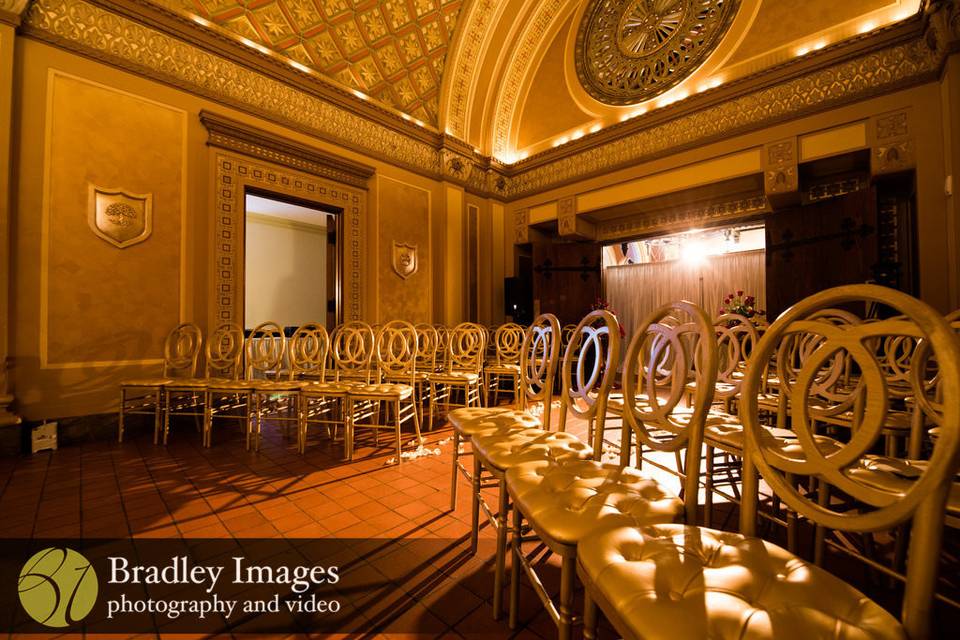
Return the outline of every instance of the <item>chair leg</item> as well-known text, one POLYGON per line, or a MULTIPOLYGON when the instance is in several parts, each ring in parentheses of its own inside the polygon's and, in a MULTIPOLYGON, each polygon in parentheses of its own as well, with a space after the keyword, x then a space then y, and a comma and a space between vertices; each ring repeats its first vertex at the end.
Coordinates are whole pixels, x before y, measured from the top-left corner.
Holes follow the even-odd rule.
POLYGON ((417 410, 417 402, 415 398, 411 398, 411 402, 413 411, 413 416, 415 431, 418 447, 423 444, 423 439, 420 427, 420 417, 417 410))
POLYGON ((573 628, 573 614, 575 571, 576 557, 563 556, 561 566, 559 611, 558 636, 559 640, 571 640, 573 628))
POLYGON ((452 452, 453 462, 451 476, 451 483, 450 492, 451 498, 450 507, 450 511, 455 511, 456 507, 459 469, 458 470, 459 458, 460 435, 455 427, 453 435, 453 448, 452 452))
POLYGON ((598 612, 596 603, 590 595, 585 592, 583 622, 583 636, 584 640, 595 640, 597 636, 598 626, 598 612))
POLYGON ((713 486, 714 458, 715 452, 712 446, 706 445, 706 468, 704 480, 705 495, 704 500, 704 526, 708 528, 712 527, 713 495, 713 486))
MULTIPOLYGON (((168 440, 168 436, 170 423, 170 413, 169 409, 170 405, 170 394, 168 390, 165 393, 165 406, 168 408, 164 415, 163 436, 163 444, 166 445, 168 440)), ((159 434, 155 432, 154 444, 158 444, 159 434)))
POLYGON ((497 543, 493 603, 493 618, 498 621, 502 615, 503 605, 502 601, 505 572, 505 562, 507 538, 507 529, 509 525, 509 501, 505 476, 499 480, 499 502, 497 516, 497 543))
MULTIPOLYGON (((125 389, 121 387, 120 392, 120 401, 118 423, 118 442, 123 443, 124 425, 125 392, 125 389)), ((155 435, 157 431, 157 426, 155 423, 155 435)))
POLYGON ((209 448, 211 444, 212 416, 212 397, 210 391, 204 391, 204 412, 203 419, 202 442, 203 446, 209 448))
POLYGON ((508 625, 510 629, 517 629, 519 612, 520 569, 522 522, 522 515, 519 509, 513 508, 513 523, 511 529, 511 572, 508 625))
POLYGON ((479 523, 479 504, 481 488, 481 481, 482 465, 479 457, 474 451, 473 458, 473 481, 471 509, 471 534, 470 545, 471 555, 476 554, 478 547, 479 523))
POLYGON ((428 430, 432 431, 434 427, 435 402, 436 389, 436 385, 432 382, 430 382, 429 414, 429 421, 428 430))
POLYGON ((395 430, 396 447, 397 451, 397 460, 398 466, 402 463, 401 446, 402 448, 401 437, 401 424, 400 401, 399 399, 395 401, 394 408, 396 425, 395 430))
POLYGON ((353 423, 353 400, 348 397, 345 401, 346 412, 345 421, 344 446, 344 456, 347 461, 352 461, 353 453, 354 421, 353 423))

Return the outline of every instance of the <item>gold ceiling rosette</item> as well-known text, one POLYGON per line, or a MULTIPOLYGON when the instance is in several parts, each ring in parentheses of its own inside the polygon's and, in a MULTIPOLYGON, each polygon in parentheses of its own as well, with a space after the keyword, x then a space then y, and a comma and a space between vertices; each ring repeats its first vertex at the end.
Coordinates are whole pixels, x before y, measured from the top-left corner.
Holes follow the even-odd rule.
POLYGON ((585 89, 597 101, 612 105, 631 105, 650 99, 675 86, 697 69, 717 46, 730 27, 740 5, 740 0, 590 0, 579 26, 575 51, 577 76, 585 89))

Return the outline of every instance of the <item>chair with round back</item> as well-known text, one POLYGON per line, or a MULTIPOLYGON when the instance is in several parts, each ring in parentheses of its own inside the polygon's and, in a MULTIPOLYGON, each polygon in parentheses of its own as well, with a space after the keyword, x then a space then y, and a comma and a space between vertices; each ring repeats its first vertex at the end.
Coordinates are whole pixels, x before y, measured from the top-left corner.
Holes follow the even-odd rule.
POLYGON ((161 377, 123 380, 120 384, 120 397, 118 427, 118 441, 122 443, 125 429, 125 415, 152 415, 154 419, 154 444, 158 442, 161 431, 164 412, 164 386, 178 378, 190 379, 196 376, 199 358, 202 346, 202 332, 194 323, 181 323, 170 332, 164 341, 164 361, 161 377))
MULTIPOLYGON (((511 528, 512 572, 510 596, 510 625, 515 627, 519 613, 519 578, 522 570, 531 578, 530 582, 546 608, 553 611, 560 640, 569 640, 575 620, 573 598, 579 540, 593 531, 621 524, 642 525, 673 522, 683 517, 683 502, 654 479, 631 467, 601 462, 602 452, 597 446, 602 430, 607 398, 620 360, 620 335, 618 322, 608 311, 598 310, 592 312, 581 322, 567 347, 564 360, 561 425, 566 421, 568 413, 586 421, 595 420, 593 459, 537 462, 513 467, 506 472, 506 485, 513 504, 513 524, 511 528), (561 558, 560 601, 555 604, 536 575, 535 565, 521 545, 531 539, 561 558), (532 535, 523 532, 525 520, 532 535)), ((662 319, 672 317, 673 307, 666 307, 649 318, 654 328, 637 334, 631 344, 633 366, 643 365, 650 352, 636 345, 645 345, 647 335, 653 335, 659 347, 653 350, 651 362, 658 367, 664 362, 659 352, 664 345, 687 340, 689 332, 701 336, 700 353, 691 349, 692 358, 683 358, 684 347, 672 344, 675 375, 679 383, 670 399, 682 397, 688 368, 698 356, 705 363, 716 362, 712 328, 704 312, 693 304, 681 303, 679 308, 692 316, 681 334, 666 333, 679 325, 673 323, 657 329, 662 319)), ((713 384, 704 385, 699 411, 707 411, 712 400, 713 384)), ((678 443, 695 442, 679 421, 674 430, 678 443)), ((673 405, 649 404, 648 411, 661 414, 673 405)), ((696 412, 688 424, 696 431, 696 412)), ((705 364, 702 371, 714 370, 705 364)))
POLYGON ((316 323, 307 323, 297 328, 288 342, 289 375, 291 379, 306 379, 312 381, 323 381, 326 376, 327 359, 330 339, 325 327, 316 323))
POLYGON ((503 379, 509 379, 514 400, 516 401, 518 394, 520 354, 525 334, 524 326, 514 323, 507 323, 498 327, 493 334, 494 361, 485 364, 483 373, 484 379, 483 383, 485 399, 484 404, 491 407, 490 392, 493 388, 493 407, 498 404, 503 379))
POLYGON ((208 339, 205 352, 206 360, 205 374, 206 378, 204 428, 204 445, 208 447, 212 445, 212 431, 215 419, 219 418, 243 421, 244 433, 248 448, 250 442, 252 399, 253 387, 245 378, 244 364, 245 342, 242 329, 236 324, 228 322, 218 325, 208 339))
POLYGON ((282 379, 282 372, 287 350, 287 340, 282 328, 276 322, 268 321, 260 324, 251 331, 246 343, 246 378, 253 388, 253 422, 252 437, 254 450, 259 450, 261 444, 264 416, 270 416, 272 421, 282 423, 286 435, 291 425, 297 426, 299 437, 300 413, 300 390, 307 382, 300 380, 282 379))
POLYGON ((331 350, 333 355, 334 367, 334 381, 355 381, 365 383, 376 382, 373 361, 375 341, 375 335, 372 328, 368 323, 361 321, 352 321, 339 326, 331 340, 331 350))
POLYGON ((475 323, 465 322, 456 326, 448 335, 443 370, 428 376, 430 392, 429 423, 432 429, 435 416, 441 405, 447 413, 451 406, 481 406, 481 375, 485 350, 485 328, 475 323), (461 392, 463 400, 459 403, 453 399, 456 392, 461 392))
POLYGON ((402 463, 402 430, 404 422, 412 421, 417 447, 422 443, 415 392, 416 377, 415 365, 418 349, 418 338, 416 328, 408 322, 396 320, 384 324, 378 333, 375 348, 375 356, 381 382, 373 384, 359 384, 349 390, 347 397, 347 424, 345 442, 347 460, 352 460, 354 448, 354 437, 357 429, 373 429, 375 436, 375 446, 379 444, 378 435, 380 430, 393 430, 397 464, 402 463), (370 418, 370 422, 359 422, 358 416, 370 418), (362 410, 358 411, 355 403, 361 403, 362 410))
MULTIPOLYGON (((456 509, 458 475, 463 475, 473 488, 474 484, 474 474, 461 463, 460 458, 465 454, 460 451, 462 439, 468 439, 474 435, 521 427, 549 429, 551 412, 550 408, 560 353, 560 325, 555 315, 542 313, 525 331, 520 353, 520 386, 516 407, 464 407, 450 412, 449 419, 453 429, 453 462, 451 472, 451 511, 456 509), (543 403, 543 411, 538 416, 530 410, 536 403, 543 403)), ((471 539, 471 549, 475 551, 478 542, 475 530, 471 539)), ((484 513, 489 513, 489 509, 484 508, 484 513)))
POLYGON ((960 449, 960 403, 943 403, 941 432, 926 466, 909 486, 894 490, 861 480, 854 472, 881 441, 890 403, 887 381, 876 351, 868 343, 878 335, 899 335, 927 341, 940 369, 945 398, 960 395, 960 343, 947 321, 928 305, 904 293, 874 285, 848 285, 816 293, 785 311, 763 335, 745 372, 740 402, 745 444, 740 534, 682 525, 610 528, 582 539, 577 569, 586 589, 585 638, 595 638, 597 604, 622 638, 698 638, 864 637, 921 639, 931 637, 932 609, 946 503, 960 449), (788 507, 819 526, 846 532, 870 532, 912 523, 908 567, 899 620, 843 580, 756 535, 760 477, 788 507), (761 422, 758 400, 767 362, 783 341, 804 333, 820 336, 816 347, 807 355, 786 395, 797 439, 788 447, 761 422), (861 376, 863 411, 859 428, 844 442, 823 443, 815 432, 819 378, 831 374, 835 357, 846 357, 861 376), (832 323, 810 318, 821 308, 860 300, 886 305, 904 318, 867 323, 832 323), (807 479, 814 481, 817 491, 809 492, 807 479))

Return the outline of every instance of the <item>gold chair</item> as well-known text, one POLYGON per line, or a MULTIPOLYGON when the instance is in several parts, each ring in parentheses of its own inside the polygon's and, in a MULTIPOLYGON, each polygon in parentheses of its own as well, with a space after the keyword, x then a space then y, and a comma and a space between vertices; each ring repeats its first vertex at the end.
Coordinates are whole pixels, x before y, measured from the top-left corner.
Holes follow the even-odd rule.
POLYGON ((515 323, 507 323, 497 328, 494 334, 493 344, 495 349, 495 361, 486 363, 483 370, 484 383, 483 384, 485 397, 484 404, 491 407, 490 392, 493 388, 493 406, 497 406, 503 378, 510 380, 514 402, 517 398, 520 373, 520 355, 525 332, 523 327, 515 323))
MULTIPOLYGON (((506 473, 506 486, 513 505, 511 586, 510 593, 510 626, 515 629, 519 613, 519 577, 522 570, 558 628, 559 639, 570 640, 575 620, 573 602, 578 541, 595 530, 623 524, 641 525, 673 522, 682 517, 684 502, 635 468, 599 462, 601 454, 594 445, 594 460, 535 462, 511 468, 506 473), (544 589, 530 557, 523 553, 522 542, 536 541, 561 558, 559 602, 555 603, 544 589), (524 535, 524 520, 532 535, 524 535)), ((660 335, 659 344, 669 343, 674 352, 671 361, 672 377, 680 381, 667 404, 646 403, 653 414, 668 413, 684 393, 687 369, 698 357, 707 383, 697 395, 700 402, 688 420, 672 424, 675 448, 686 444, 691 449, 699 449, 697 434, 712 401, 716 348, 709 320, 700 308, 688 303, 679 303, 678 308, 690 314, 691 320, 676 327, 659 322, 675 309, 668 307, 651 314, 649 331, 637 333, 632 342, 625 376, 636 379, 638 372, 662 362, 658 355, 642 348, 649 334, 660 335), (682 343, 686 333, 700 338, 689 350, 682 343)), ((619 324, 608 311, 598 310, 586 316, 569 342, 564 358, 561 430, 568 412, 588 421, 595 420, 594 442, 602 437, 606 401, 619 363, 620 345, 619 324)), ((690 498, 695 504, 697 491, 690 498)))
POLYGON ((585 638, 595 638, 597 605, 622 637, 651 639, 868 637, 921 639, 930 637, 933 599, 947 498, 960 450, 960 403, 944 403, 941 432, 926 466, 911 485, 896 491, 863 482, 851 473, 882 437, 889 404, 887 384, 875 351, 866 345, 875 335, 903 335, 928 342, 940 369, 945 398, 960 395, 960 344, 944 318, 926 304, 903 293, 875 285, 853 285, 826 290, 801 301, 782 314, 763 335, 745 372, 740 402, 745 444, 740 534, 680 525, 611 528, 582 538, 577 569, 586 590, 585 638), (773 544, 756 538, 759 474, 781 500, 798 513, 822 527, 849 532, 866 532, 892 528, 913 519, 905 588, 899 620, 839 578, 773 544), (817 401, 816 382, 838 354, 851 359, 859 371, 864 386, 862 423, 839 448, 824 447, 814 430, 810 399, 817 401), (758 400, 766 364, 781 342, 808 331, 822 338, 797 372, 796 382, 786 396, 797 438, 788 448, 761 423, 758 400), (853 324, 833 324, 809 318, 819 309, 863 299, 895 308, 905 319, 853 324), (819 489, 811 495, 797 479, 813 479, 819 489), (850 498, 859 504, 858 510, 845 508, 850 498))
POLYGON ((437 357, 439 353, 442 361, 443 352, 440 346, 440 337, 436 328, 432 325, 425 323, 414 325, 417 333, 417 352, 415 362, 415 393, 421 424, 424 422, 425 407, 429 404, 429 374, 437 372, 437 357))
POLYGON ((202 335, 199 327, 192 323, 181 323, 168 334, 164 344, 164 360, 162 377, 125 380, 120 383, 120 398, 118 428, 118 441, 122 443, 125 429, 125 415, 154 415, 154 444, 158 443, 164 412, 164 386, 172 382, 172 378, 191 378, 196 375, 199 357, 202 345, 202 335))
POLYGON ((350 383, 327 381, 330 346, 330 338, 324 326, 316 324, 307 324, 297 330, 291 338, 288 351, 293 379, 304 379, 307 383, 300 390, 300 401, 298 423, 298 442, 300 454, 305 453, 308 437, 308 427, 312 424, 321 425, 326 428, 328 437, 334 440, 338 428, 345 426, 344 411, 344 403, 350 383))
POLYGON ((428 376, 430 392, 429 421, 431 429, 434 424, 434 418, 438 407, 442 402, 444 409, 449 412, 449 406, 480 406, 481 400, 480 381, 485 350, 485 328, 474 323, 465 322, 456 326, 448 336, 443 370, 428 376), (463 395, 463 404, 455 404, 452 400, 454 392, 460 390, 463 395))
POLYGON ((325 327, 316 323, 307 323, 297 328, 288 342, 288 348, 289 378, 294 379, 302 379, 310 381, 323 381, 325 377, 329 347, 329 337, 325 327))
POLYGON ((339 326, 331 337, 332 347, 334 381, 355 381, 369 384, 376 372, 372 369, 372 361, 375 344, 375 334, 370 324, 360 321, 353 321, 339 326))
POLYGON ((422 443, 415 391, 416 378, 415 363, 418 347, 417 331, 412 324, 402 321, 391 321, 381 327, 376 339, 375 354, 381 382, 370 384, 357 384, 349 389, 346 400, 346 417, 347 421, 345 443, 347 460, 352 460, 354 447, 354 435, 357 428, 373 429, 376 437, 384 429, 393 430, 398 466, 402 461, 402 424, 412 419, 418 447, 422 443), (381 416, 393 417, 392 423, 381 422, 381 416), (364 418, 373 418, 371 423, 360 422, 364 418), (362 403, 359 412, 356 406, 357 402, 362 403))
POLYGON ((285 435, 291 423, 297 426, 298 436, 298 449, 302 449, 299 442, 300 426, 300 390, 307 384, 303 380, 282 379, 283 366, 286 354, 286 338, 282 328, 274 322, 269 321, 260 324, 251 331, 246 343, 246 377, 253 390, 252 397, 252 431, 251 436, 254 451, 259 451, 261 442, 263 419, 266 414, 272 416, 272 420, 283 422, 285 435))
POLYGON ((212 432, 215 418, 242 420, 247 449, 250 443, 252 398, 253 389, 251 383, 244 379, 244 367, 245 343, 243 332, 239 326, 232 323, 223 323, 216 328, 207 341, 206 350, 206 367, 204 383, 205 396, 204 403, 204 445, 210 447, 212 443, 212 432))
MULTIPOLYGON (((448 416, 453 429, 453 462, 451 472, 451 511, 456 509, 458 473, 463 475, 473 487, 474 479, 473 472, 461 464, 460 457, 465 454, 460 452, 461 441, 474 435, 522 426, 549 429, 550 421, 550 406, 560 351, 560 332, 558 319, 553 314, 541 314, 525 331, 520 353, 520 390, 516 397, 517 407, 467 407, 454 410, 448 416), (527 411, 527 407, 543 402, 542 418, 527 411)), ((475 528, 471 540, 471 550, 476 551, 477 539, 475 528)))

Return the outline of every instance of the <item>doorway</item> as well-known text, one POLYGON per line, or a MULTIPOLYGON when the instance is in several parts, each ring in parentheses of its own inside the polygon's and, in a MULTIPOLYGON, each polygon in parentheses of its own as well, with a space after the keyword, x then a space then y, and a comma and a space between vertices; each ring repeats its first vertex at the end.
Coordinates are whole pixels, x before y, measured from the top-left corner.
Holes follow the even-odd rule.
POLYGON ((330 331, 340 320, 340 262, 337 242, 340 212, 269 193, 248 191, 245 195, 245 210, 244 327, 248 332, 262 322, 277 322, 289 336, 299 326, 309 322, 324 324, 330 331))

